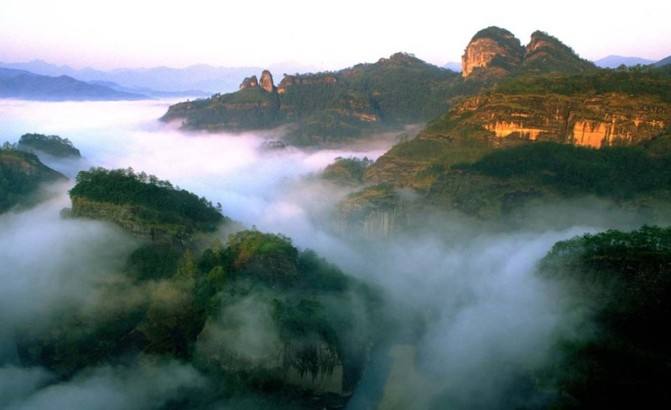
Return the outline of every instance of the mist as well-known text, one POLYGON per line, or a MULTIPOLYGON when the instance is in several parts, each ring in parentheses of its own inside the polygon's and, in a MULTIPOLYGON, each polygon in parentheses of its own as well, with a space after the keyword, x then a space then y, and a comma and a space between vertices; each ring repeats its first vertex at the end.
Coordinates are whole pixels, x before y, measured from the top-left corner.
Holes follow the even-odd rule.
MULTIPOLYGON (((67 193, 78 171, 94 166, 134 169, 152 174, 222 205, 223 214, 245 226, 289 236, 299 248, 310 248, 351 275, 382 290, 395 324, 388 332, 388 340, 373 349, 370 362, 349 406, 354 410, 376 404, 383 408, 439 408, 446 403, 455 408, 506 408, 520 370, 541 367, 558 336, 569 333, 581 318, 565 318, 559 301, 562 288, 535 275, 537 264, 557 241, 617 226, 641 224, 635 216, 608 212, 608 204, 585 202, 573 209, 571 204, 542 206, 528 211, 529 220, 541 221, 548 212, 561 216, 561 223, 536 224, 532 227, 503 232, 459 215, 423 215, 426 226, 388 238, 368 236, 336 229, 334 205, 349 192, 319 179, 317 174, 337 157, 380 157, 394 142, 388 136, 352 149, 303 150, 291 147, 275 150, 264 149, 264 142, 279 137, 279 132, 232 134, 185 133, 173 125, 157 122, 171 101, 56 103, 0 101, 1 138, 14 143, 22 133, 35 132, 67 136, 82 153, 82 160, 42 159, 50 166, 71 178, 71 182, 49 188, 51 199, 27 210, 13 210, 0 216, 0 324, 0 407, 15 409, 67 408, 116 409, 157 409, 182 392, 207 388, 208 380, 189 364, 150 359, 83 370, 62 383, 44 369, 20 366, 14 346, 15 329, 28 326, 36 333, 62 312, 100 310, 106 285, 125 286, 119 274, 128 255, 141 243, 113 225, 96 221, 61 218, 60 210, 70 205, 67 193)), ((242 324, 233 330, 215 320, 207 323, 197 349, 217 349, 223 339, 234 354, 258 358, 273 349, 274 334, 264 309, 248 298, 227 308, 242 324)), ((131 305, 156 289, 130 289, 127 301, 105 301, 105 306, 115 303, 131 305)))

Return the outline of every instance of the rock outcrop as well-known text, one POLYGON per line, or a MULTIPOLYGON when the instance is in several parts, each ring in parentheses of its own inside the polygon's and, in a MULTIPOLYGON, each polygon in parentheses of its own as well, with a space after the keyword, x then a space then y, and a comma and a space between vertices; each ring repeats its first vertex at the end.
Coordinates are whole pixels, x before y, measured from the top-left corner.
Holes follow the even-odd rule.
POLYGON ((545 140, 599 148, 605 146, 639 144, 654 137, 662 132, 671 120, 671 105, 649 97, 632 98, 623 94, 612 94, 597 96, 574 96, 548 95, 544 96, 491 94, 491 95, 471 98, 455 107, 450 114, 463 127, 471 129, 480 127, 490 132, 492 136, 499 139, 513 137, 525 140, 545 140))
POLYGON ((260 80, 254 75, 250 77, 245 78, 238 89, 242 90, 249 89, 260 88, 269 93, 272 93, 276 91, 276 88, 274 84, 272 75, 269 70, 264 70, 261 75, 260 80))
POLYGON ((338 81, 336 76, 328 74, 323 75, 319 74, 313 75, 291 75, 285 74, 283 78, 280 82, 277 88, 278 93, 283 94, 289 89, 287 88, 297 85, 335 85, 338 81))
POLYGON ((240 85, 239 89, 241 90, 253 88, 257 88, 259 87, 259 83, 257 77, 254 75, 250 77, 246 77, 240 85))
POLYGON ((462 77, 468 77, 473 76, 502 77, 515 72, 554 72, 574 74, 595 68, 594 64, 581 58, 570 48, 554 37, 542 31, 534 32, 528 45, 524 48, 518 39, 511 33, 504 29, 496 27, 490 27, 477 33, 469 43, 462 58, 462 77))
POLYGON ((504 75, 516 69, 521 65, 525 54, 525 50, 518 39, 510 32, 504 29, 496 27, 489 27, 478 32, 469 43, 465 50, 462 60, 462 75, 469 78, 477 69, 488 69, 489 72, 497 76, 504 75))
POLYGON ((268 70, 264 70, 262 73, 260 80, 260 87, 264 90, 269 93, 275 92, 275 86, 273 80, 272 74, 268 70))

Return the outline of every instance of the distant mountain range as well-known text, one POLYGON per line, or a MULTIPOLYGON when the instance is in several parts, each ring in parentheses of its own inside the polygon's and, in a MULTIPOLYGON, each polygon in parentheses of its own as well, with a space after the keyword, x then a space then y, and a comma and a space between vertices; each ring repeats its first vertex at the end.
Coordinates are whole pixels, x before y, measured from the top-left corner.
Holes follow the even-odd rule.
POLYGON ((0 98, 14 98, 34 100, 131 100, 148 98, 144 95, 115 89, 104 85, 87 83, 64 75, 56 77, 36 74, 22 70, 0 68, 0 98))
MULTIPOLYGON (((201 64, 181 68, 159 67, 131 69, 126 68, 104 71, 91 68, 76 69, 66 65, 56 65, 40 60, 34 60, 26 63, 0 63, 0 67, 23 70, 42 75, 51 76, 57 76, 66 75, 82 81, 91 82, 102 84, 114 83, 116 87, 123 87, 124 91, 135 92, 157 96, 162 93, 173 96, 177 93, 190 96, 210 95, 215 93, 236 91, 242 79, 261 71, 262 67, 220 67, 201 64)), ((314 67, 290 63, 281 63, 266 67, 273 71, 290 74, 301 72, 315 71, 314 67)))
POLYGON ((462 69, 461 62, 449 62, 445 64, 442 67, 450 70, 456 72, 461 72, 462 69))
POLYGON ((656 61, 638 57, 630 57, 614 55, 609 55, 609 56, 593 61, 597 66, 603 68, 616 68, 622 65, 627 66, 644 65, 648 65, 653 63, 656 61))

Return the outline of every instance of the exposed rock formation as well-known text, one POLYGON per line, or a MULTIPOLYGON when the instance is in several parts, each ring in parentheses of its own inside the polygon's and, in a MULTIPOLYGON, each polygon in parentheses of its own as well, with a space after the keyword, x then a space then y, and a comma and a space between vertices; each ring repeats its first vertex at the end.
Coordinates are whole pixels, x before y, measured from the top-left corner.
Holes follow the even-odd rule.
POLYGON ((275 91, 275 86, 273 80, 272 74, 267 70, 263 70, 260 81, 260 85, 262 89, 263 89, 267 92, 271 93, 275 91))
POLYGON ((496 27, 489 27, 478 32, 469 43, 462 58, 462 76, 469 77, 477 68, 488 68, 490 72, 500 75, 504 75, 520 66, 524 57, 525 51, 520 42, 513 34, 504 29, 496 27))
POLYGON ((586 97, 572 97, 556 95, 541 96, 527 95, 505 95, 495 94, 490 96, 474 97, 457 106, 452 112, 453 118, 464 126, 471 128, 482 127, 491 132, 493 137, 502 138, 513 137, 530 140, 546 140, 595 147, 637 144, 652 138, 662 132, 671 119, 671 105, 651 98, 633 98, 620 94, 586 97))
POLYGON ((526 47, 522 47, 519 40, 507 30, 496 27, 490 27, 477 33, 469 43, 462 58, 462 75, 467 78, 475 73, 496 77, 501 77, 511 73, 520 71, 529 72, 547 72, 576 73, 595 68, 594 64, 581 58, 570 48, 554 37, 546 33, 539 31, 534 32, 529 43, 526 47))
POLYGON ((279 84, 277 88, 278 93, 283 94, 286 92, 289 87, 296 85, 331 85, 336 84, 338 80, 337 80, 336 76, 328 74, 323 75, 319 74, 313 75, 289 75, 285 74, 283 78, 279 84))
POLYGON ((259 83, 257 77, 254 75, 250 77, 246 77, 240 85, 239 89, 242 90, 251 88, 255 88, 259 87, 259 83))

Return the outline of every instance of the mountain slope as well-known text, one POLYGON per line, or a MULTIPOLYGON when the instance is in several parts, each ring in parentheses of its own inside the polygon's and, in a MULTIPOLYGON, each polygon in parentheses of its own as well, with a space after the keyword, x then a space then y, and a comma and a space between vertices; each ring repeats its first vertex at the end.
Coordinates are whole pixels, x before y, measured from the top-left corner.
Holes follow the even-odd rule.
POLYGON ((0 68, 0 98, 13 98, 35 100, 130 100, 146 98, 142 95, 118 91, 105 86, 86 83, 67 76, 53 77, 38 75, 25 71, 0 68))
POLYGON ((54 182, 65 181, 66 177, 46 166, 33 154, 15 150, 11 148, 0 148, 0 213, 5 211, 16 205, 29 205, 33 195, 41 184, 54 182))
POLYGON ((531 40, 526 47, 526 51, 522 65, 522 69, 526 72, 537 72, 544 73, 551 72, 573 74, 595 69, 595 64, 581 58, 569 47, 556 38, 542 31, 535 31, 531 36, 531 40))
MULTIPOLYGON (((626 147, 631 150, 644 149, 649 157, 634 159, 627 154, 620 159, 628 164, 622 168, 647 177, 633 184, 641 187, 658 180, 659 172, 650 175, 643 171, 658 163, 652 158, 668 158, 670 153, 668 138, 671 121, 671 75, 663 70, 649 68, 624 70, 590 70, 580 74, 517 74, 503 80, 479 95, 461 99, 446 113, 430 122, 414 139, 397 144, 365 170, 362 189, 351 196, 341 204, 343 219, 369 230, 387 232, 413 212, 428 208, 441 211, 456 210, 472 216, 492 220, 529 202, 540 201, 556 201, 572 197, 566 191, 533 174, 517 175, 505 178, 464 168, 462 164, 475 164, 500 150, 511 151, 512 165, 538 160, 551 164, 554 154, 570 156, 590 155, 595 148, 626 147), (527 146, 539 147, 536 156, 524 154, 527 146), (540 142, 554 142, 546 151, 540 142), (572 144, 583 148, 578 151, 567 150, 572 144), (414 192, 413 200, 407 203, 408 191, 414 192)), ((659 210, 668 205, 669 196, 664 183, 658 186, 653 196, 638 191, 625 201, 634 209, 646 202, 650 210, 659 210)), ((582 168, 573 170, 580 178, 573 181, 578 192, 584 195, 598 195, 590 189, 599 185, 585 166, 575 163, 582 168), (579 181, 591 181, 588 187, 580 185, 579 181)), ((603 176, 625 186, 625 176, 603 176)), ((555 175, 557 170, 541 169, 537 175, 555 175)), ((603 159, 596 154, 590 161, 603 165, 603 159)), ((606 195, 617 192, 617 186, 604 191, 606 195)), ((663 161, 658 170, 669 165, 663 161)))

